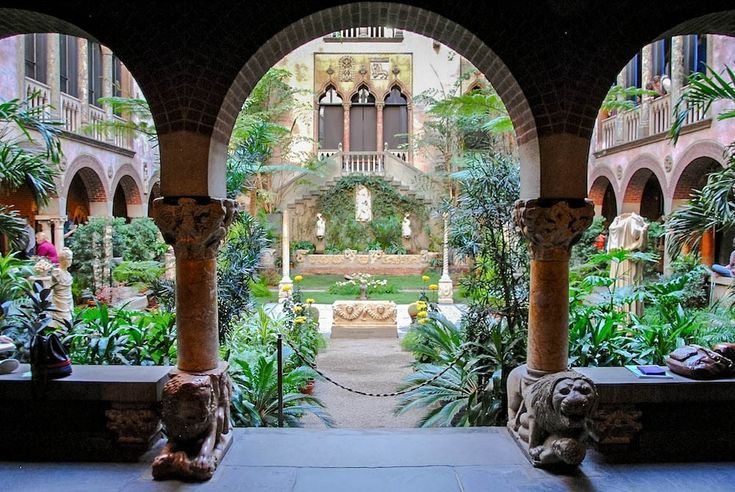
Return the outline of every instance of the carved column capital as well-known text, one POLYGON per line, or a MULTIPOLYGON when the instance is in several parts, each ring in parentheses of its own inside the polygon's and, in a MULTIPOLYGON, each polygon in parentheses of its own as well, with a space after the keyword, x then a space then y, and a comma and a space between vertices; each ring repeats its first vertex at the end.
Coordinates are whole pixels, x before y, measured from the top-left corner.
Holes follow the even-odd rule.
POLYGON ((383 110, 385 106, 385 102, 380 101, 376 101, 375 104, 376 109, 379 110, 383 110))
POLYGON ((518 200, 515 205, 514 212, 514 218, 523 235, 529 240, 533 260, 550 261, 565 261, 569 259, 571 247, 579 240, 583 232, 591 225, 594 214, 594 206, 592 201, 584 199, 535 199, 531 200, 518 200))
POLYGON ((177 258, 184 259, 211 259, 215 258, 219 245, 234 217, 237 207, 236 201, 227 199, 199 199, 184 197, 174 202, 167 202, 165 198, 157 198, 153 204, 153 214, 155 222, 161 230, 165 241, 173 246, 177 258))

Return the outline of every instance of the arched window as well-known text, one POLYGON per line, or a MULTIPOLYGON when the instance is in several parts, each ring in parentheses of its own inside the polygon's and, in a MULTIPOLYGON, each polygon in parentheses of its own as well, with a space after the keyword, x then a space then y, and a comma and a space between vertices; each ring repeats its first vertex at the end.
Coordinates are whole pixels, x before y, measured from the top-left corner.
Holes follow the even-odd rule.
POLYGON ((318 125, 319 145, 321 149, 336 150, 342 141, 343 133, 343 110, 342 105, 343 101, 336 90, 333 86, 328 86, 319 101, 319 120, 318 125))
POLYGON ((389 149, 398 149, 402 148, 407 144, 408 122, 407 98, 401 92, 399 86, 393 86, 385 100, 385 105, 383 113, 383 133, 385 142, 389 149))
POLYGON ((377 117, 375 103, 375 98, 366 86, 361 86, 351 99, 350 120, 350 151, 376 151, 377 147, 376 143, 377 117))

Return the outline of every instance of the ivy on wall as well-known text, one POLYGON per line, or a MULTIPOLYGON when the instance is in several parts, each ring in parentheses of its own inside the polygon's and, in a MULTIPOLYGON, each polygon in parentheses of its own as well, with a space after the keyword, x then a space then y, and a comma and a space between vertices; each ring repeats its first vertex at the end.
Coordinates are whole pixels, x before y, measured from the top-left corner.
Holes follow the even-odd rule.
POLYGON ((351 175, 342 178, 318 199, 317 208, 324 216, 328 224, 325 241, 325 246, 328 251, 342 251, 346 249, 365 251, 372 249, 381 249, 389 253, 406 253, 401 244, 401 224, 405 213, 411 213, 412 227, 417 230, 418 225, 428 219, 428 208, 417 199, 400 193, 382 178, 377 176, 351 175), (373 220, 369 223, 358 222, 355 218, 355 191, 360 184, 370 190, 373 220))

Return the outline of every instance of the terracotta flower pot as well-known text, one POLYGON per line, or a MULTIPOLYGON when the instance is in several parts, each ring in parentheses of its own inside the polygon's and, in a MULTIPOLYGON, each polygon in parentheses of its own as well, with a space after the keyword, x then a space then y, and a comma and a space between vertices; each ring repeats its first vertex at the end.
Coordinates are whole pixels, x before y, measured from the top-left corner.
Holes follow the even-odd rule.
POLYGON ((300 393, 308 395, 313 395, 313 393, 315 385, 315 380, 310 380, 305 386, 300 389, 300 393))

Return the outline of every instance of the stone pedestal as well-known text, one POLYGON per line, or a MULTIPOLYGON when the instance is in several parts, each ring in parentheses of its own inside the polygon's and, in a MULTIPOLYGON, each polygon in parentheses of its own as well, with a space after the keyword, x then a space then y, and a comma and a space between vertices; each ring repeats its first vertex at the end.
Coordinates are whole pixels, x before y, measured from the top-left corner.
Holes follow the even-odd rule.
POLYGON ((528 343, 527 365, 514 370, 508 380, 508 397, 509 427, 535 466, 556 465, 562 464, 577 466, 585 457, 586 422, 596 399, 594 384, 579 374, 568 371, 568 271, 570 250, 593 220, 594 206, 589 200, 538 199, 516 202, 514 213, 517 225, 529 241, 531 256, 528 343))
POLYGON ((318 254, 323 254, 325 250, 325 241, 323 237, 321 238, 316 238, 315 249, 316 247, 315 252, 318 254))
POLYGON ((378 301, 363 300, 359 301, 337 301, 333 303, 333 321, 331 338, 397 338, 397 311, 395 303, 391 301, 378 301))
POLYGON ((444 213, 443 249, 442 262, 443 266, 442 271, 442 275, 438 283, 438 304, 453 304, 453 283, 449 274, 449 259, 448 236, 449 225, 448 218, 448 214, 444 213))

